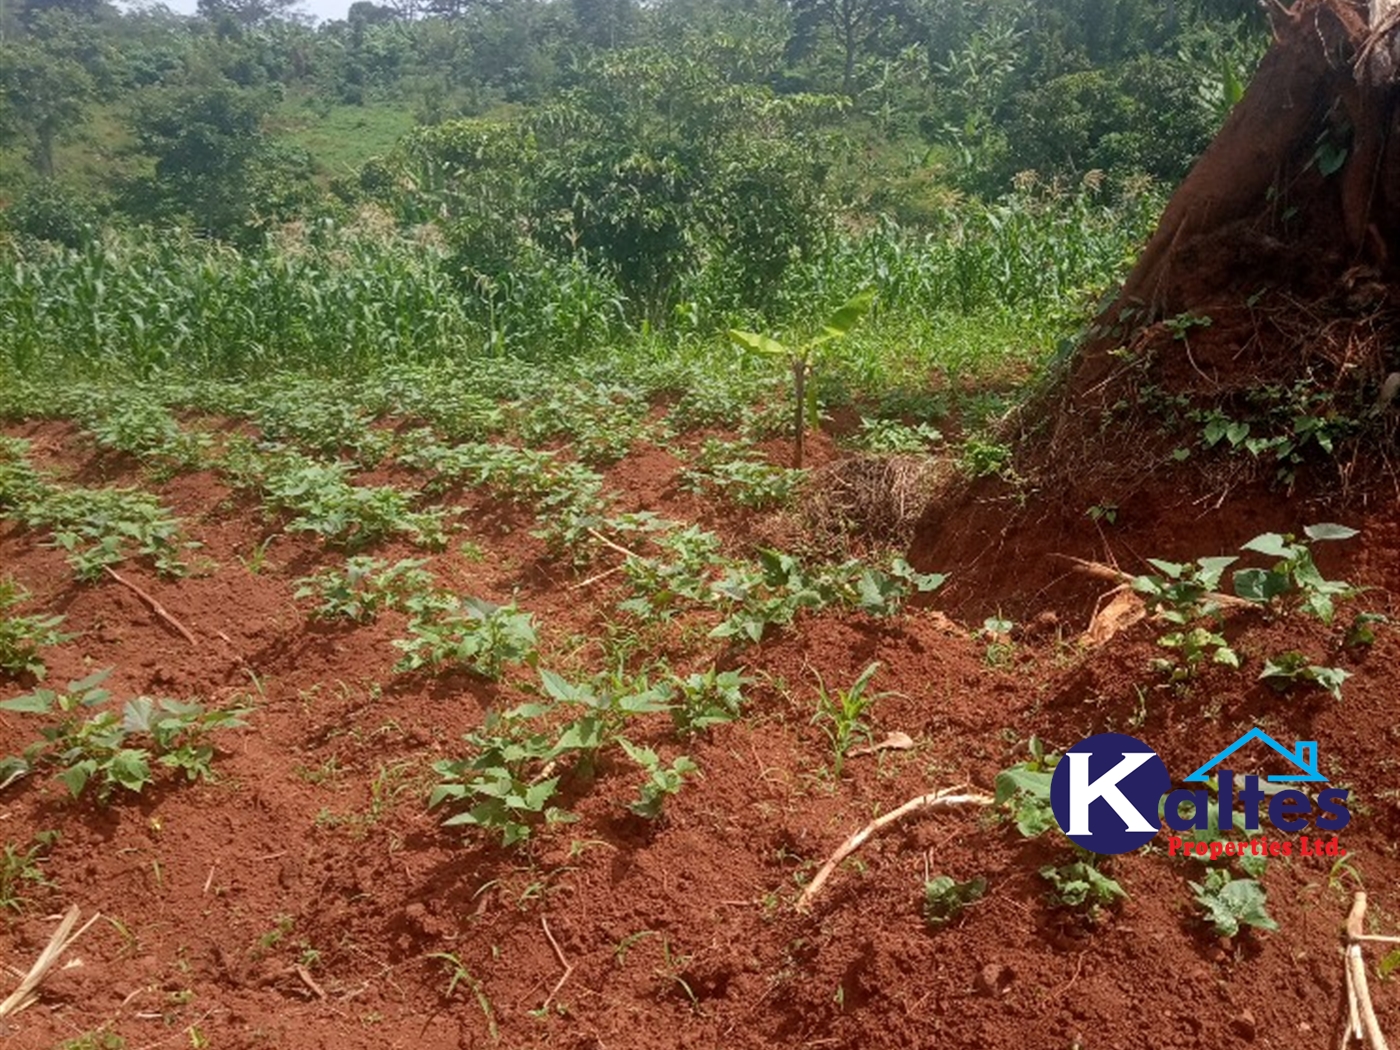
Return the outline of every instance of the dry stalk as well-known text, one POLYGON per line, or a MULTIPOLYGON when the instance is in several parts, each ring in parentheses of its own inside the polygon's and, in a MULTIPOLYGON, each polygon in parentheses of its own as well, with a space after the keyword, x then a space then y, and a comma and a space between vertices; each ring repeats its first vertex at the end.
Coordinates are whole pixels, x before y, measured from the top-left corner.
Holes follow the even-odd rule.
POLYGON ((0 1004, 0 1019, 18 1013, 37 1002, 37 989, 64 951, 81 937, 94 922, 100 917, 100 913, 95 914, 74 933, 73 929, 80 917, 80 910, 76 904, 69 908, 48 944, 14 992, 0 1004))

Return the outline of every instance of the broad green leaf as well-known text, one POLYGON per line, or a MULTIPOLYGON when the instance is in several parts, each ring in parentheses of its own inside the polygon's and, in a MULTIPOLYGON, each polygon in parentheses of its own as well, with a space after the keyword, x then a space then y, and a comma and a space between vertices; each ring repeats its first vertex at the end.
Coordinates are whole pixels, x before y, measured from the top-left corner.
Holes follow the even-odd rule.
POLYGON ((95 760, 88 759, 76 763, 61 772, 58 776, 68 788, 72 796, 76 798, 81 795, 88 781, 98 768, 95 760))
POLYGON ((1287 574, 1255 568, 1248 568, 1236 572, 1233 577, 1234 592, 1237 596, 1246 600, 1262 604, 1266 604, 1276 597, 1287 593, 1293 588, 1287 574))
POLYGON ((823 325, 824 330, 836 336, 842 336, 848 333, 870 309, 875 299, 875 292, 871 290, 859 294, 851 298, 834 312, 823 325))
POLYGON ((730 330, 728 334, 731 339, 750 349, 773 356, 794 356, 794 352, 780 342, 762 334, 740 330, 730 330))
POLYGON ((112 759, 108 768, 108 772, 112 780, 131 791, 140 792, 151 779, 151 775, 147 752, 141 749, 126 748, 119 751, 112 759))
POLYGON ((1304 527, 1304 531, 1308 538, 1315 541, 1332 541, 1349 539, 1359 534, 1359 530, 1334 523, 1320 523, 1304 527))
POLYGON ((1291 556, 1292 549, 1283 536, 1276 533, 1266 533, 1255 537, 1242 545, 1241 549, 1260 553, 1270 557, 1287 558, 1291 556))
POLYGON ((47 690, 40 690, 33 693, 27 694, 0 702, 0 709, 19 713, 42 714, 48 713, 52 710, 54 694, 47 690))

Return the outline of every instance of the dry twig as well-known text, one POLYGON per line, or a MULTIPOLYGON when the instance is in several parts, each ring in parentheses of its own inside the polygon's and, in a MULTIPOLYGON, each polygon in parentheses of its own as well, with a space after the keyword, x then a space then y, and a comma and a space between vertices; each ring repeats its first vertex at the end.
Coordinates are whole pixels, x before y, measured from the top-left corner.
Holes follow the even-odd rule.
POLYGON ((118 583, 128 588, 150 607, 156 615, 180 634, 195 648, 199 648, 199 643, 187 628, 177 619, 173 616, 152 596, 136 585, 120 575, 108 566, 103 566, 105 572, 118 583))
POLYGON ((848 837, 822 866, 805 889, 796 904, 797 911, 805 911, 839 864, 879 830, 896 822, 911 813, 924 809, 944 809, 967 805, 985 806, 995 802, 992 798, 979 794, 955 794, 962 788, 949 788, 916 797, 873 821, 848 837))

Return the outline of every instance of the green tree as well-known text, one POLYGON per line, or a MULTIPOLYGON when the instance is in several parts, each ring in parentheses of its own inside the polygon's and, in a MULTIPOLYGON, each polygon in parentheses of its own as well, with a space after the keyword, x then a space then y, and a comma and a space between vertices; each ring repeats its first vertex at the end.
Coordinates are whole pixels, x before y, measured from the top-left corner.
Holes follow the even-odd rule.
POLYGON ((823 34, 829 35, 840 52, 842 67, 841 92, 848 96, 855 96, 857 59, 863 54, 886 54, 897 50, 897 44, 905 42, 914 21, 903 0, 792 0, 794 19, 793 53, 799 55, 809 53, 823 34), (897 41, 893 48, 880 46, 883 41, 897 41))
POLYGON ((25 42, 0 47, 0 98, 5 103, 0 109, 0 137, 12 141, 22 141, 27 145, 31 165, 41 177, 48 178, 54 174, 54 147, 59 138, 74 131, 83 121, 85 104, 91 93, 91 80, 81 65, 69 59, 57 57, 25 42))
POLYGON ((152 217, 183 219, 219 237, 245 237, 256 219, 286 217, 298 204, 307 202, 306 183, 310 171, 304 159, 272 146, 263 130, 263 121, 277 99, 276 91, 240 89, 225 82, 211 87, 189 86, 158 91, 148 96, 134 113, 133 131, 141 149, 155 160, 155 180, 140 191, 134 207, 152 217))

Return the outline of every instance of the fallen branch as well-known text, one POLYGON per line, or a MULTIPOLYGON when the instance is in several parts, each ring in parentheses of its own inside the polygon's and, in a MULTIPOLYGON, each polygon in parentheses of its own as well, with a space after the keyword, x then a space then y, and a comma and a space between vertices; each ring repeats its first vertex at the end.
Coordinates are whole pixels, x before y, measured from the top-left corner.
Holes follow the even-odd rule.
POLYGON ((1378 938, 1362 933, 1367 903, 1365 891, 1357 891, 1346 924, 1345 979, 1348 1004, 1348 1025, 1342 1041, 1343 1050, 1354 1040, 1363 1041, 1370 1050, 1388 1050, 1388 1045, 1380 1028, 1368 987, 1364 959, 1361 952, 1361 944, 1378 938))
POLYGON ((805 911, 839 864, 879 830, 902 819, 909 814, 924 809, 944 809, 967 805, 983 806, 993 804, 993 798, 978 794, 954 794, 962 788, 949 788, 916 797, 873 821, 847 838, 821 867, 803 892, 796 904, 797 911, 805 911))
POLYGON ((158 617, 184 637, 193 647, 198 648, 199 644, 189 630, 177 619, 170 614, 156 599, 139 587, 117 573, 109 566, 103 566, 105 572, 118 583, 128 588, 147 604, 158 617))
POLYGON ((80 916, 80 908, 75 904, 70 907, 50 941, 15 991, 0 1004, 0 1019, 18 1013, 37 1002, 37 989, 63 952, 81 937, 94 922, 100 917, 100 913, 95 914, 76 932, 72 931, 80 916))
POLYGON ((572 964, 568 962, 561 948, 548 927, 547 919, 542 913, 541 918, 542 928, 560 963, 564 968, 564 972, 556 983, 540 1008, 541 1012, 545 1012, 557 994, 571 974, 574 968, 572 964))
POLYGON ((641 560, 645 560, 643 556, 613 541, 595 529, 590 527, 586 530, 593 538, 609 548, 630 558, 641 560))
MULTIPOLYGON (((1063 554, 1052 555, 1069 562, 1080 572, 1098 579, 1119 584, 1131 584, 1135 577, 1118 569, 1101 563, 1089 561, 1063 554)), ((1259 604, 1239 597, 1218 592, 1206 592, 1201 598, 1225 607, 1259 609, 1259 604)))

